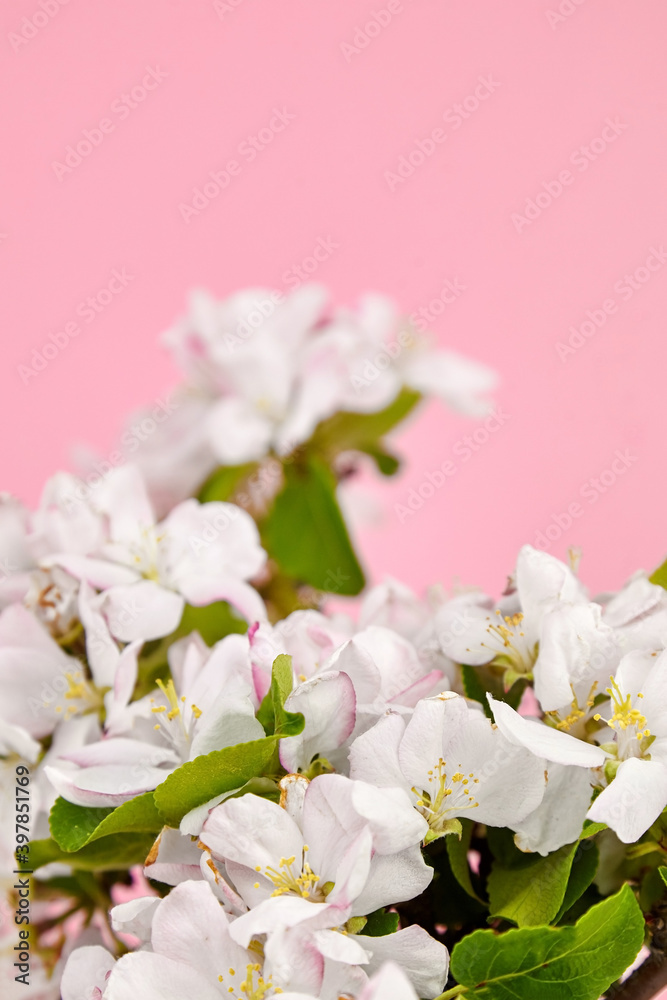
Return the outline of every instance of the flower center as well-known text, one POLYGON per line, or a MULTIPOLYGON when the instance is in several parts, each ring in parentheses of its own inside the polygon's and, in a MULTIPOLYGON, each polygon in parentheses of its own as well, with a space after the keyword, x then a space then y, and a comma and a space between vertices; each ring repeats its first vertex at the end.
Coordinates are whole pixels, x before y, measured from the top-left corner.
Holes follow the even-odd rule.
MULTIPOLYGON (((182 756, 188 751, 192 735, 191 731, 195 721, 202 715, 202 711, 193 703, 187 708, 185 695, 178 699, 173 680, 169 679, 166 684, 160 678, 156 682, 168 704, 153 705, 151 712, 160 717, 160 721, 155 724, 154 729, 161 731, 161 735, 169 741, 182 756)), ((156 700, 151 698, 151 704, 156 700)))
MULTIPOLYGON (((314 873, 305 857, 309 845, 304 845, 304 853, 301 864, 300 869, 295 869, 296 857, 292 856, 288 858, 281 857, 277 868, 273 867, 266 867, 263 871, 261 866, 257 866, 255 870, 261 873, 272 882, 275 888, 271 895, 276 896, 287 894, 294 894, 312 901, 316 898, 324 897, 323 891, 315 889, 319 881, 319 876, 314 873)), ((255 883, 255 888, 259 888, 259 883, 255 883)))
POLYGON ((479 804, 472 793, 471 785, 479 784, 479 779, 475 778, 474 773, 464 774, 460 764, 454 774, 448 775, 446 761, 440 758, 434 769, 428 772, 428 789, 419 790, 413 786, 412 792, 417 796, 416 806, 428 822, 430 830, 425 839, 427 841, 435 839, 448 833, 459 832, 460 826, 454 818, 463 812, 476 808, 479 804))
MULTIPOLYGON (((261 964, 247 964, 244 980, 237 984, 233 982, 227 987, 227 991, 234 1000, 264 1000, 269 997, 277 996, 283 992, 281 988, 272 984, 272 976, 265 980, 261 974, 261 964)), ((237 979, 242 973, 237 974, 235 969, 229 968, 227 976, 219 975, 217 980, 222 983, 237 979)))
MULTIPOLYGON (((99 690, 86 678, 80 669, 63 674, 68 685, 63 697, 68 704, 56 704, 55 710, 58 714, 62 713, 64 718, 68 719, 77 715, 81 715, 99 711, 103 705, 104 692, 99 690)), ((44 707, 48 707, 48 702, 44 702, 44 707)))
POLYGON ((490 640, 481 643, 482 647, 492 650, 495 654, 491 664, 505 667, 511 669, 513 673, 527 675, 531 673, 537 657, 537 643, 530 646, 522 626, 524 616, 521 612, 510 616, 502 616, 500 610, 496 610, 496 622, 488 615, 487 620, 490 624, 485 628, 490 640))
POLYGON ((558 711, 552 711, 545 713, 549 721, 559 730, 567 732, 571 730, 575 725, 588 716, 590 710, 594 705, 598 683, 596 680, 591 687, 583 708, 571 684, 573 699, 570 706, 570 712, 562 719, 558 711))
MULTIPOLYGON (((650 744, 643 742, 651 739, 651 732, 647 725, 647 720, 643 713, 632 705, 632 697, 629 693, 624 697, 618 684, 615 679, 610 677, 611 686, 606 689, 611 699, 614 711, 610 719, 604 720, 599 713, 594 716, 595 720, 604 722, 617 733, 619 759, 624 759, 628 756, 639 756, 650 744)), ((639 700, 644 698, 641 692, 636 695, 639 700)))

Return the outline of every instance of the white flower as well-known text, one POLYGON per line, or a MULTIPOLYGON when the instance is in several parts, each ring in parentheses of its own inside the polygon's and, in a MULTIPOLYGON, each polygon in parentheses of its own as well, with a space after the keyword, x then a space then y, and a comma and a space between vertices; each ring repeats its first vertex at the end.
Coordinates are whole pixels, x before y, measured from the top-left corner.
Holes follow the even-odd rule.
POLYGON ((262 738, 265 732, 254 714, 249 684, 232 670, 237 636, 229 636, 208 653, 196 639, 187 640, 170 651, 172 677, 151 695, 137 702, 129 702, 136 680, 136 649, 130 646, 123 651, 117 670, 115 687, 105 700, 113 736, 61 756, 47 771, 49 779, 60 794, 72 802, 87 806, 115 806, 155 787, 184 762, 217 749, 262 738))
POLYGON ((427 842, 452 832, 460 833, 460 816, 493 826, 510 826, 521 821, 541 803, 545 789, 544 761, 509 742, 478 709, 470 707, 463 698, 451 692, 419 701, 408 723, 399 714, 389 713, 369 731, 356 739, 350 750, 350 773, 353 778, 367 781, 380 787, 397 786, 409 791, 416 806, 428 823, 427 842))
POLYGON ((159 638, 172 632, 180 621, 185 604, 203 605, 225 599, 250 620, 263 619, 266 612, 259 595, 246 581, 257 574, 264 564, 266 556, 259 543, 257 528, 248 514, 233 505, 222 503, 199 504, 194 498, 176 506, 163 522, 157 524, 138 470, 130 465, 114 471, 99 488, 95 500, 97 507, 108 517, 109 535, 98 551, 79 556, 66 550, 49 557, 46 564, 56 564, 105 593, 101 608, 115 637, 126 642, 159 638))
MULTIPOLYGON (((606 724, 611 740, 602 746, 616 757, 605 766, 605 776, 610 781, 588 810, 588 818, 611 826, 623 843, 634 843, 651 826, 667 805, 667 651, 659 654, 633 652, 624 657, 608 690, 610 705, 595 718, 606 724)), ((604 739, 605 729, 596 738, 604 739)))

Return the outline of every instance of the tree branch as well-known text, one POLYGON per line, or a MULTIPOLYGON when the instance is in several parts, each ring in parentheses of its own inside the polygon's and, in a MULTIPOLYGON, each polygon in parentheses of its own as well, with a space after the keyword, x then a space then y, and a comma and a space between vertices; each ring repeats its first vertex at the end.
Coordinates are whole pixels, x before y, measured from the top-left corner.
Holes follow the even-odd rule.
POLYGON ((643 964, 623 983, 616 987, 612 987, 606 994, 607 1000, 654 1000, 661 988, 667 987, 667 962, 663 953, 653 951, 643 964))

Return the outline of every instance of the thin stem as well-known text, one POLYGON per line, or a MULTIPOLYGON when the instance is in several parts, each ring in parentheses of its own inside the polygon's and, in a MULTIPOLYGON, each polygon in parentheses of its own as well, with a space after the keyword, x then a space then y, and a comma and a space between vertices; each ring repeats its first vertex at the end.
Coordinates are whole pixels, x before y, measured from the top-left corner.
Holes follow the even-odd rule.
POLYGON ((468 987, 462 985, 458 985, 443 993, 436 998, 436 1000, 450 1000, 463 994, 468 991, 468 987))

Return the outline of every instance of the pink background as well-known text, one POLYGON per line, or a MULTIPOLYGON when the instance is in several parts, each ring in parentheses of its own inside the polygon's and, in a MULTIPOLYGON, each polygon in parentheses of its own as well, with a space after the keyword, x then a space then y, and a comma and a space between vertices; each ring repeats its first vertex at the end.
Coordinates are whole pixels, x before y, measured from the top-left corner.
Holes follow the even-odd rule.
POLYGON ((387 511, 383 527, 362 529, 359 540, 373 577, 390 572, 418 587, 455 576, 499 590, 519 548, 576 502, 581 515, 564 531, 551 527, 551 551, 562 556, 573 543, 584 548, 583 576, 595 588, 615 588, 637 567, 653 568, 666 553, 664 446, 666 263, 625 300, 615 287, 667 239, 664 52, 667 10, 658 0, 407 0, 358 52, 342 48, 367 39, 355 34, 389 0, 234 0, 228 4, 189 0, 71 0, 50 17, 38 13, 30 41, 11 39, 40 9, 37 0, 5 0, 0 10, 3 159, 0 204, 1 317, 4 351, 0 383, 2 486, 35 503, 45 476, 70 463, 70 446, 82 440, 109 454, 126 410, 152 400, 178 379, 170 360, 156 346, 157 335, 183 310, 188 289, 199 284, 222 296, 250 283, 284 288, 283 274, 308 256, 321 236, 340 245, 313 275, 346 302, 368 288, 391 293, 408 313, 437 298, 447 278, 466 287, 431 323, 438 340, 498 368, 504 381, 497 397, 508 419, 466 463, 461 439, 476 427, 436 405, 399 440, 410 459, 400 480, 372 486, 387 511), (42 370, 25 385, 17 368, 76 316, 77 304, 106 285, 113 269, 126 268, 134 280, 42 370), (178 207, 232 157, 243 165, 226 190, 186 224, 178 207), (448 458, 458 471, 402 524, 393 507, 448 458), (58 180, 53 164, 105 117, 115 126, 77 167, 58 180), (436 127, 447 137, 409 178, 391 188, 385 176, 436 127), (568 167, 573 182, 518 233, 511 217, 568 167), (251 163, 239 156, 239 143, 269 124, 276 107, 296 117, 251 163), (563 362, 555 347, 610 297, 618 309, 563 362), (112 105, 141 82, 149 66, 168 74, 124 119, 112 105), (613 142, 581 171, 577 151, 601 135, 608 117, 620 123, 613 142), (480 77, 492 77, 494 90, 465 120, 443 115, 474 92, 480 77), (630 453, 629 463, 604 491, 586 483, 610 468, 617 450, 630 453))

